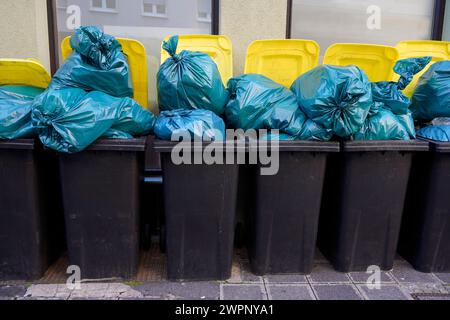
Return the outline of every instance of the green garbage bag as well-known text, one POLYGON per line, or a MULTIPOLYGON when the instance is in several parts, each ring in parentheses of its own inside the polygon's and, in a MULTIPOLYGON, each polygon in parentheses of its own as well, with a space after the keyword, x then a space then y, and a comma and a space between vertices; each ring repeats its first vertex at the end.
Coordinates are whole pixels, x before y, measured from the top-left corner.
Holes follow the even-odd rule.
POLYGON ((435 141, 442 142, 450 142, 450 125, 431 125, 433 126, 428 126, 421 129, 416 133, 419 137, 435 141))
POLYGON ((394 71, 401 76, 398 82, 380 82, 372 83, 373 98, 374 103, 370 110, 369 115, 360 131, 354 135, 354 140, 409 140, 415 138, 415 132, 414 121, 412 117, 412 113, 409 111, 410 99, 402 93, 412 80, 415 74, 421 71, 431 61, 431 57, 425 57, 421 58, 413 58, 400 60, 395 64, 394 71))
POLYGON ((47 147, 62 153, 74 153, 82 151, 98 139, 103 137, 114 138, 127 138, 150 134, 156 120, 153 114, 145 110, 130 98, 117 98, 98 91, 86 92, 82 89, 71 88, 58 90, 49 90, 35 99, 32 108, 32 124, 37 128, 40 140, 47 147))
POLYGON ((298 78, 291 87, 292 92, 296 95, 298 103, 302 111, 312 120, 326 129, 330 130, 336 135, 344 138, 349 137, 360 130, 369 113, 370 108, 373 103, 371 84, 366 75, 362 70, 355 66, 342 67, 327 65, 322 65, 306 73, 298 78))
POLYGON ((225 109, 225 116, 227 125, 233 128, 246 130, 251 129, 275 129, 283 133, 294 137, 298 140, 314 140, 325 141, 331 139, 332 133, 307 118, 297 105, 297 100, 294 94, 283 86, 274 82, 265 76, 254 74, 248 74, 230 79, 228 86, 230 93, 230 100, 225 109))
POLYGON ((0 89, 13 93, 19 94, 24 96, 35 97, 45 91, 45 89, 31 86, 11 85, 3 85, 5 86, 0 86, 0 89))
POLYGON ((296 138, 292 136, 287 134, 281 133, 276 134, 276 133, 271 132, 269 133, 263 134, 260 138, 260 140, 267 141, 295 141, 296 139, 296 138))
POLYGON ((177 55, 178 36, 174 36, 168 41, 163 43, 163 49, 167 51, 171 57, 162 64, 157 75, 157 83, 159 107, 161 111, 165 111, 177 109, 206 109, 212 111, 218 115, 222 115, 226 104, 229 98, 228 93, 224 85, 218 68, 214 61, 206 54, 198 52, 183 51, 177 55))
POLYGON ((438 117, 440 118, 435 118, 431 123, 432 125, 437 126, 450 126, 450 117, 438 117))
POLYGON ((423 122, 427 122, 439 117, 450 117, 450 60, 436 62, 429 68, 419 80, 418 85, 413 95, 411 107, 414 119, 423 122))
POLYGON ((74 52, 63 64, 55 74, 48 89, 54 90, 66 88, 78 88, 88 91, 100 91, 116 97, 133 97, 133 92, 132 81, 127 58, 122 51, 122 47, 118 41, 112 36, 104 34, 99 28, 92 26, 78 28, 71 38, 70 44, 74 52))
POLYGON ((404 115, 396 115, 391 111, 383 107, 383 103, 376 103, 378 110, 375 112, 371 112, 371 115, 366 120, 360 130, 353 136, 354 140, 409 140, 415 138, 415 134, 414 121, 410 112, 404 115))
POLYGON ((31 117, 33 97, 18 94, 4 90, 0 88, 0 139, 7 140, 26 138, 31 138, 36 136, 36 132, 32 124, 31 117))
POLYGON ((168 111, 163 111, 156 121, 154 132, 159 139, 171 141, 176 136, 180 137, 187 133, 188 133, 192 140, 216 141, 221 141, 225 139, 225 123, 221 118, 211 111, 198 109, 195 110, 180 109, 176 110, 168 111))
POLYGON ((386 108, 396 114, 403 115, 408 113, 411 100, 401 92, 412 82, 414 76, 425 68, 430 62, 432 58, 430 57, 424 57, 420 58, 414 58, 399 60, 394 67, 394 72, 400 76, 399 82, 388 81, 372 83, 373 100, 376 102, 380 102, 384 104, 386 108))

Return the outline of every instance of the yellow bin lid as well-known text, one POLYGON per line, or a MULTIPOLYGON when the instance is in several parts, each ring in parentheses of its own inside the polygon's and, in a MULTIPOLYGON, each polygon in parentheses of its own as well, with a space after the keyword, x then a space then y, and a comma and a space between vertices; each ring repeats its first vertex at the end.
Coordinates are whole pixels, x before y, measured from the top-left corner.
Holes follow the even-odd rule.
POLYGON ((364 71, 372 82, 387 81, 394 79, 394 73, 393 69, 399 57, 399 54, 396 48, 388 46, 364 44, 334 44, 326 51, 323 64, 342 66, 356 65, 364 71))
POLYGON ((404 90, 404 94, 408 96, 408 97, 412 97, 415 89, 420 78, 428 69, 433 63, 440 61, 446 60, 450 60, 450 42, 441 41, 423 40, 414 40, 412 41, 403 41, 398 43, 396 47, 400 55, 400 59, 412 58, 428 56, 432 56, 432 63, 423 70, 423 71, 416 75, 410 85, 404 90))
MULTIPOLYGON (((122 46, 123 53, 127 55, 131 73, 134 92, 134 98, 143 108, 148 108, 148 73, 146 49, 142 43, 136 40, 123 38, 116 38, 122 46)), ((62 56, 63 60, 67 59, 71 55, 73 50, 70 45, 70 37, 66 37, 61 44, 62 56)))
POLYGON ((246 74, 254 73, 263 75, 286 87, 290 87, 295 80, 301 75, 318 66, 320 53, 320 47, 315 41, 309 40, 300 40, 289 39, 285 40, 258 40, 249 45, 247 52, 245 70, 246 74))
MULTIPOLYGON (((221 35, 180 35, 178 44, 177 53, 179 53, 184 50, 200 52, 207 54, 214 60, 217 65, 223 81, 226 86, 229 79, 233 77, 233 61, 232 42, 228 37, 221 35)), ((170 56, 163 48, 161 51, 161 64, 165 62, 170 56)), ((166 41, 170 40, 170 35, 163 40, 166 41)))
POLYGON ((35 59, 0 59, 0 85, 16 85, 31 86, 46 89, 51 81, 51 78, 43 65, 35 59))

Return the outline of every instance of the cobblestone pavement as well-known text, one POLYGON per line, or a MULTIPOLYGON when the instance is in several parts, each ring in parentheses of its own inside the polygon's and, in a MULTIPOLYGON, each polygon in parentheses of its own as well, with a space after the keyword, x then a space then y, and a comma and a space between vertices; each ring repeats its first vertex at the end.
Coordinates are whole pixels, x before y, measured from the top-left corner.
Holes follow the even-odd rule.
POLYGON ((370 289, 366 283, 369 275, 362 272, 346 274, 334 271, 330 264, 318 253, 314 270, 311 275, 278 275, 259 277, 250 273, 248 258, 244 255, 237 254, 233 266, 232 278, 224 282, 188 282, 180 283, 161 280, 143 283, 137 282, 82 283, 80 290, 69 290, 65 284, 50 284, 0 283, 0 300, 110 300, 175 300, 179 299, 198 300, 375 300, 450 300, 450 274, 426 274, 415 271, 405 260, 397 259, 393 271, 382 273, 380 289, 370 289))

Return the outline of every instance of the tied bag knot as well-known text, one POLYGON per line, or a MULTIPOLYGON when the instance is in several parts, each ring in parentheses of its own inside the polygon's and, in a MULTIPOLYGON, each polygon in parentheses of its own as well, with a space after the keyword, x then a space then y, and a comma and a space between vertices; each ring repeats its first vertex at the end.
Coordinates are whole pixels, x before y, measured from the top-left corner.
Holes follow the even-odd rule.
POLYGON ((181 59, 180 55, 176 54, 177 50, 179 38, 178 36, 172 36, 168 41, 164 41, 163 44, 163 48, 171 57, 175 62, 179 62, 181 59))

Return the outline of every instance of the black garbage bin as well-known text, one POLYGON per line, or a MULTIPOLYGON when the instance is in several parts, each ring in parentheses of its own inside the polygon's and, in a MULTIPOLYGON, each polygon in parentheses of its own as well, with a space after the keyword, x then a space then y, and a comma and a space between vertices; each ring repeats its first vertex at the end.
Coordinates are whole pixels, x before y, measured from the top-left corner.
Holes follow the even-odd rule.
POLYGON ((70 264, 80 266, 82 279, 130 278, 136 275, 139 259, 139 223, 141 186, 143 182, 144 154, 146 143, 146 137, 137 139, 123 140, 103 139, 98 141, 81 153, 73 154, 65 154, 60 156, 60 164, 63 199, 66 221, 68 249, 70 264))
MULTIPOLYGON (((196 157, 201 160, 196 164, 176 164, 172 157, 172 152, 176 146, 180 146, 177 142, 159 141, 154 142, 154 149, 161 154, 163 173, 163 184, 164 194, 166 247, 168 267, 168 279, 173 280, 227 280, 231 275, 236 207, 237 190, 239 167, 236 161, 232 164, 206 164, 202 156, 203 151, 208 144, 195 147, 189 143, 184 143, 185 147, 189 144, 191 148, 189 156, 193 159, 196 157)), ((234 143, 222 143, 223 148, 228 148, 229 152, 235 153, 236 149, 234 143)))
POLYGON ((450 272, 450 198, 449 194, 450 186, 450 143, 431 141, 431 152, 417 155, 413 160, 413 168, 405 208, 399 244, 399 253, 418 270, 422 272, 450 272))
MULTIPOLYGON (((312 271, 316 246, 318 224, 327 157, 331 153, 336 153, 341 150, 338 142, 281 141, 279 141, 279 172, 274 175, 262 175, 260 170, 264 165, 258 164, 253 171, 255 182, 255 196, 250 214, 249 225, 250 234, 249 239, 249 256, 252 270, 256 275, 294 273, 308 274, 312 271)), ((276 151, 275 147, 272 152, 276 151)))
POLYGON ((32 139, 24 139, 22 140, 0 141, 0 281, 15 280, 38 280, 44 273, 51 263, 59 257, 64 247, 64 217, 62 209, 57 156, 54 152, 44 151, 40 143, 32 139))
POLYGON ((413 140, 411 141, 356 141, 342 142, 341 153, 330 158, 327 170, 319 228, 318 241, 320 250, 332 263, 337 271, 348 272, 366 271, 369 266, 377 266, 383 270, 388 270, 392 269, 396 253, 402 216, 410 173, 413 153, 429 151, 429 143, 413 140))

